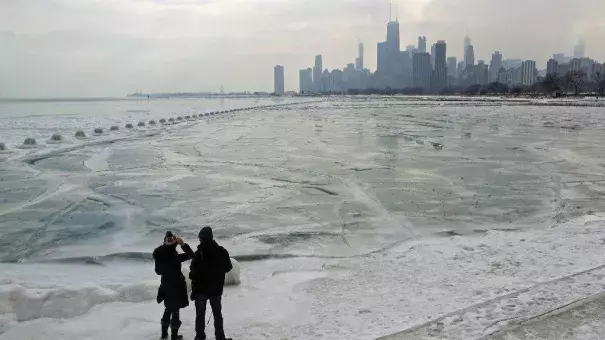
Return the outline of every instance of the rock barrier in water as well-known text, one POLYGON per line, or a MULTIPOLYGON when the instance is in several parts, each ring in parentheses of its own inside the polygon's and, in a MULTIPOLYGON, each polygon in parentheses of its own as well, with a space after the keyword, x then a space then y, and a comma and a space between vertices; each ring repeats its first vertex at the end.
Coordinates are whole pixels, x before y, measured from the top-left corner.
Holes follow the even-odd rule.
POLYGON ((173 122, 176 120, 173 118, 169 118, 168 122, 169 120, 169 122, 173 122))
POLYGON ((5 151, 7 149, 5 143, 0 142, 0 151, 5 151))
POLYGON ((73 135, 77 138, 86 138, 86 134, 81 130, 79 130, 73 135))
POLYGON ((95 134, 100 135, 98 134, 103 134, 103 129, 101 128, 95 128, 94 131, 95 134))
POLYGON ((28 146, 33 146, 37 145, 37 143, 35 139, 30 137, 31 138, 26 138, 23 143, 23 145, 28 146))
POLYGON ((55 142, 59 142, 63 140, 63 138, 61 134, 56 133, 51 136, 51 141, 55 142))
POLYGON ((133 124, 129 123, 124 126, 128 129, 132 129, 133 128, 133 124))
POLYGON ((180 116, 178 117, 177 118, 178 121, 182 121, 183 119, 184 118, 180 116))
POLYGON ((155 120, 151 120, 147 123, 150 125, 156 125, 156 121, 155 120))
POLYGON ((145 123, 141 121, 139 122, 138 122, 137 126, 140 127, 144 127, 145 125, 145 123))
POLYGON ((115 125, 110 127, 110 131, 115 131, 119 130, 119 127, 115 125))
POLYGON ((162 124, 165 124, 166 123, 166 119, 163 118, 158 121, 162 124))
POLYGON ((191 119, 191 116, 187 115, 183 118, 187 119, 191 119))

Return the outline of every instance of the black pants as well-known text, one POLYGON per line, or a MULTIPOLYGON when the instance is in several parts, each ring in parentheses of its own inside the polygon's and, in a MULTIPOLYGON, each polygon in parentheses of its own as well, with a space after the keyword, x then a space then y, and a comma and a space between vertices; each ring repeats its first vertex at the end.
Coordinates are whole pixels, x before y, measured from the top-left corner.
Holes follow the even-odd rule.
POLYGON ((161 325, 165 328, 171 327, 170 328, 178 330, 178 329, 181 325, 180 316, 180 310, 178 309, 173 310, 171 309, 165 308, 165 310, 163 316, 161 320, 161 325))
POLYGON ((195 295, 196 317, 196 334, 199 339, 205 339, 205 327, 206 323, 205 318, 207 301, 209 300, 213 315, 215 332, 215 338, 218 340, 224 340, 225 336, 223 326, 221 296, 205 296, 200 294, 195 295))

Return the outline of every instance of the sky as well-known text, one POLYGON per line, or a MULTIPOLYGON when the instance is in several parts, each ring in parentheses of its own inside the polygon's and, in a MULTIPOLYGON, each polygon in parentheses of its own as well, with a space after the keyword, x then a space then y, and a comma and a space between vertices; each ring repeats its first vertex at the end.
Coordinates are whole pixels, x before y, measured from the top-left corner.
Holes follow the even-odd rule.
MULTIPOLYGON (((150 92, 183 92, 216 91, 222 86, 228 91, 271 91, 273 87, 273 67, 278 64, 285 65, 286 90, 298 90, 298 69, 312 66, 315 54, 323 54, 324 68, 342 68, 355 60, 358 42, 365 42, 365 67, 376 69, 376 43, 385 39, 389 10, 389 0, 0 0, 0 97, 76 97, 121 96, 137 91, 150 92)), ((595 59, 605 62, 605 22, 601 19, 605 10, 604 0, 393 0, 393 15, 400 23, 402 49, 416 42, 419 35, 426 35, 429 46, 437 40, 446 40, 448 56, 462 57, 464 36, 468 33, 472 40, 477 58, 489 61, 494 50, 499 50, 505 57, 536 60, 540 69, 554 53, 561 52, 570 55, 580 36, 586 41, 586 54, 595 59)))

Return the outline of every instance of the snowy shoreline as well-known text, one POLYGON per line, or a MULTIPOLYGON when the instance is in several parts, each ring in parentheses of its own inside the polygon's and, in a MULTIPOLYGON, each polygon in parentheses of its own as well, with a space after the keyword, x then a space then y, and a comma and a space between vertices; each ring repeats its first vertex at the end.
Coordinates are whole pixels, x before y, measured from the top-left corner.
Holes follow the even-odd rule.
MULTIPOLYGON (((599 268, 583 274, 577 273, 603 265, 601 252, 605 236, 605 216, 587 216, 566 224, 547 229, 513 232, 489 231, 482 235, 411 241, 386 252, 355 259, 290 259, 253 262, 242 265, 242 287, 228 287, 224 303, 227 328, 233 338, 259 339, 270 338, 307 339, 314 336, 329 339, 373 339, 430 321, 422 330, 432 330, 431 336, 411 338, 420 339, 438 337, 435 332, 450 339, 477 339, 485 334, 486 327, 492 333, 506 326, 505 320, 530 316, 599 292, 605 287, 605 269, 599 268)), ((152 280, 140 283, 91 287, 71 288, 59 285, 54 288, 36 288, 36 283, 20 279, 15 265, 1 264, 2 272, 15 271, 16 279, 0 281, 1 339, 78 339, 153 338, 160 309, 152 300, 156 282, 152 280), (107 328, 94 326, 98 319, 111 326, 107 328)), ((187 338, 192 338, 194 308, 190 307, 183 311, 184 321, 183 331, 187 338)), ((74 271, 85 273, 90 270, 101 276, 115 271, 115 264, 105 267, 73 266, 74 271)), ((118 267, 120 272, 128 270, 138 274, 151 270, 149 265, 118 267)), ((409 339, 395 335, 383 339, 409 339)), ((45 265, 39 265, 42 272, 45 265)))

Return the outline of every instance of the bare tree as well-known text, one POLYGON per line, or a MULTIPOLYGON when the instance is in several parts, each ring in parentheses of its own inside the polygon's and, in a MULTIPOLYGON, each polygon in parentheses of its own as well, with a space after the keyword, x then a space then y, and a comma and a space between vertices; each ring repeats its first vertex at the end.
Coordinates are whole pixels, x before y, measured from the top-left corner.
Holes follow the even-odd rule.
POLYGON ((575 96, 579 96, 581 87, 586 81, 587 77, 585 72, 580 70, 572 70, 567 73, 565 77, 566 82, 574 87, 574 90, 575 96))
POLYGON ((605 97, 605 75, 601 72, 597 72, 596 74, 595 83, 596 87, 595 85, 597 99, 600 97, 605 97))
POLYGON ((560 91, 560 86, 559 84, 561 80, 557 73, 550 73, 546 75, 546 76, 542 81, 541 85, 543 89, 547 94, 551 95, 556 92, 560 91))

